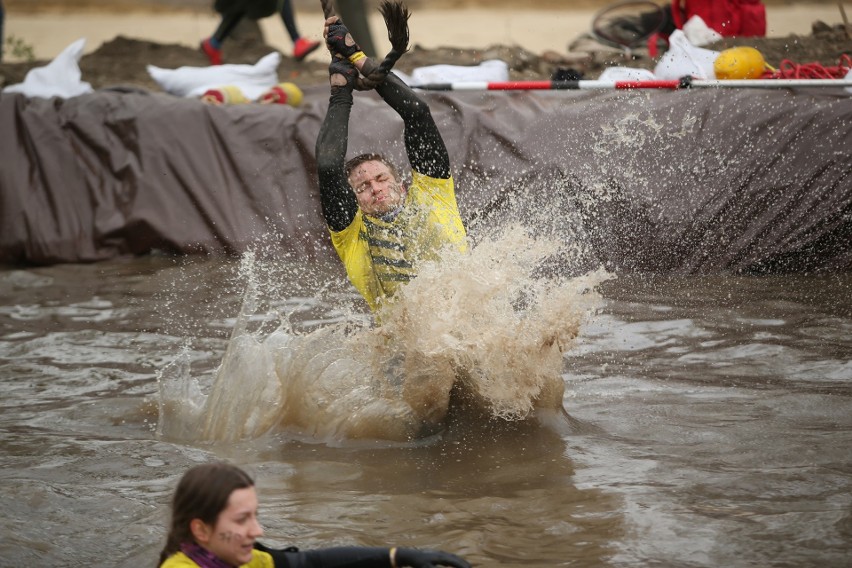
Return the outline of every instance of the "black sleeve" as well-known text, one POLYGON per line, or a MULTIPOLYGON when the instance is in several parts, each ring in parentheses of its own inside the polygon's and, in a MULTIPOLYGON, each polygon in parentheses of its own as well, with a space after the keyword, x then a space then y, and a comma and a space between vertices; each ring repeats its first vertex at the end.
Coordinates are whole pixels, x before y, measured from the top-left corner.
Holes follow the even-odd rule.
POLYGON ((401 80, 391 72, 385 81, 375 88, 379 95, 402 117, 404 124, 404 140, 409 162, 414 170, 433 178, 446 179, 450 177, 450 165, 448 152, 426 102, 401 80))
POLYGON ((259 543, 255 543, 255 548, 269 553, 272 557, 276 568, 390 568, 390 552, 388 548, 374 547, 337 547, 300 551, 295 548, 290 548, 279 550, 269 548, 259 543))
POLYGON ((340 231, 349 226, 354 218, 358 208, 356 197, 350 187, 344 169, 348 140, 349 118, 353 101, 351 91, 344 89, 333 89, 330 98, 328 111, 319 133, 316 146, 316 154, 322 211, 328 226, 335 231, 340 231))

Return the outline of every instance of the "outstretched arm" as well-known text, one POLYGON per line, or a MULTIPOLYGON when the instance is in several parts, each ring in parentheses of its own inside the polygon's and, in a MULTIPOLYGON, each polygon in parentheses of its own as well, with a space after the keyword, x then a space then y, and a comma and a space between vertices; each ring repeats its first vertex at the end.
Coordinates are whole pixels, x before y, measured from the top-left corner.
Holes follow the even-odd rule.
MULTIPOLYGON (((409 161, 415 170, 430 177, 445 179, 450 178, 450 168, 448 152, 443 141, 426 102, 393 73, 389 73, 384 82, 376 86, 376 92, 402 117, 404 124, 404 138, 409 161)), ((345 25, 335 17, 327 19, 324 32, 329 50, 333 53, 346 58, 364 75, 368 75, 379 65, 366 56, 354 40, 345 25)))
POLYGON ((400 115, 404 123, 404 138, 407 154, 412 168, 418 172, 434 178, 446 179, 450 177, 450 167, 449 156, 443 140, 431 114, 428 104, 400 79, 391 72, 385 81, 375 88, 378 94, 400 115))
POLYGON ((349 185, 344 168, 348 139, 349 117, 353 101, 352 86, 358 71, 346 60, 334 59, 329 67, 331 90, 328 110, 317 139, 316 154, 322 210, 327 224, 334 231, 341 231, 350 225, 357 212, 357 200, 349 185))
POLYGON ((405 567, 422 568, 435 568, 439 566, 447 566, 453 568, 470 568, 470 564, 461 557, 442 551, 422 550, 410 548, 351 547, 337 547, 300 551, 293 548, 281 550, 272 549, 255 542, 255 548, 271 554, 276 568, 401 568, 405 567))

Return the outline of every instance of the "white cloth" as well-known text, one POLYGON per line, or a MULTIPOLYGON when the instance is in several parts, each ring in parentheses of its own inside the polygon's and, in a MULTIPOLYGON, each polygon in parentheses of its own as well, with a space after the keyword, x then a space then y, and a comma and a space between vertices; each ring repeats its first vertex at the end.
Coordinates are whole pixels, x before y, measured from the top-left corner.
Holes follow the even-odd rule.
POLYGON ((204 67, 190 67, 186 66, 175 69, 165 69, 150 65, 146 66, 148 73, 167 93, 183 97, 201 97, 207 90, 227 86, 237 86, 249 100, 254 100, 269 89, 279 83, 277 72, 281 56, 278 52, 274 52, 262 57, 255 65, 232 64, 204 67))
POLYGON ((714 63, 720 52, 693 46, 681 30, 674 30, 669 39, 669 49, 661 58, 655 67, 654 73, 660 80, 670 80, 679 79, 685 76, 690 76, 696 79, 711 80, 715 79, 714 63))
POLYGON ((723 36, 715 30, 709 27, 700 16, 694 15, 687 20, 683 27, 683 32, 690 43, 696 46, 702 46, 710 44, 723 39, 723 36))
POLYGON ((500 60, 486 60, 475 66, 462 66, 443 64, 415 68, 410 76, 398 71, 393 72, 409 85, 421 85, 433 83, 449 83, 463 81, 504 82, 509 80, 509 72, 507 63, 500 60))
POLYGON ((72 43, 46 66, 34 68, 27 73, 23 82, 8 86, 3 89, 3 93, 21 93, 29 97, 49 98, 54 97, 69 98, 84 94, 93 92, 91 85, 87 82, 81 81, 81 71, 78 64, 85 45, 85 38, 81 38, 72 43))
POLYGON ((604 70, 598 78, 602 81, 647 81, 657 79, 653 72, 646 69, 622 67, 609 67, 604 70))

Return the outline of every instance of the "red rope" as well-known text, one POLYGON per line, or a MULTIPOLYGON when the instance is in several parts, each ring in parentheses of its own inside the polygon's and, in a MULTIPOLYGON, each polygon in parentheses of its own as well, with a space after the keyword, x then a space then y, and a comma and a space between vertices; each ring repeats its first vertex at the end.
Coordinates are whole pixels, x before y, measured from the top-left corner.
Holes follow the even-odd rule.
POLYGON ((852 59, 848 54, 843 54, 839 59, 838 66, 824 66, 817 62, 813 62, 804 64, 798 64, 788 59, 782 60, 777 70, 773 71, 767 71, 762 78, 775 79, 843 79, 852 69, 852 59))

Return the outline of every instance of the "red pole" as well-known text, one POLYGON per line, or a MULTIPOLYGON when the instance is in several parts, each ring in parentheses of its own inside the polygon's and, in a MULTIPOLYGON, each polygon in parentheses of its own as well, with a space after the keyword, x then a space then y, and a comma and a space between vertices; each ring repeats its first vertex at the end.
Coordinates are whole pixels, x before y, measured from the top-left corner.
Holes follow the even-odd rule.
POLYGON ((685 78, 678 80, 601 81, 597 80, 555 81, 517 81, 495 82, 475 81, 448 83, 434 83, 412 86, 418 89, 440 91, 524 90, 597 90, 666 89, 711 88, 791 88, 814 87, 852 87, 852 79, 770 79, 740 80, 696 80, 685 78))

